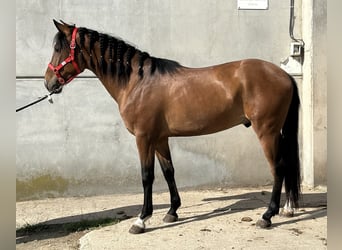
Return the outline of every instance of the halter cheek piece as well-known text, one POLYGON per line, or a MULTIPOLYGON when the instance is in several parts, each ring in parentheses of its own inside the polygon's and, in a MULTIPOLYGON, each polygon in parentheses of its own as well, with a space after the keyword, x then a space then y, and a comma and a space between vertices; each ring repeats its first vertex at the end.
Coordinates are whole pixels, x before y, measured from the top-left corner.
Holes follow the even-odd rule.
POLYGON ((70 82, 72 80, 79 74, 81 73, 81 71, 77 63, 74 59, 75 59, 76 37, 76 36, 78 29, 79 28, 75 27, 72 34, 72 37, 70 45, 70 52, 69 57, 68 57, 57 66, 56 67, 54 66, 50 63, 48 65, 49 68, 54 71, 55 75, 56 75, 59 83, 62 84, 66 84, 70 82), (64 66, 68 64, 68 63, 72 63, 73 66, 77 73, 68 79, 67 80, 63 78, 60 72, 60 70, 64 68, 64 66))

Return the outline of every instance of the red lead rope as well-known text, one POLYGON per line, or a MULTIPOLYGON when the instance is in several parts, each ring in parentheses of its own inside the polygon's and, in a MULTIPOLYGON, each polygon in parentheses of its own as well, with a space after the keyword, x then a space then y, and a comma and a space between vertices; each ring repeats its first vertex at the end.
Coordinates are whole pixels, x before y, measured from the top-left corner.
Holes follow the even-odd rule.
POLYGON ((51 70, 53 70, 60 84, 66 84, 68 83, 76 77, 81 71, 77 63, 74 59, 75 59, 76 37, 78 29, 79 28, 75 27, 72 34, 72 37, 70 45, 70 52, 69 57, 68 57, 57 66, 56 67, 49 63, 48 66, 51 70), (64 66, 68 64, 68 63, 72 63, 73 66, 76 71, 76 74, 68 79, 66 80, 64 79, 60 73, 60 70, 64 68, 64 66))

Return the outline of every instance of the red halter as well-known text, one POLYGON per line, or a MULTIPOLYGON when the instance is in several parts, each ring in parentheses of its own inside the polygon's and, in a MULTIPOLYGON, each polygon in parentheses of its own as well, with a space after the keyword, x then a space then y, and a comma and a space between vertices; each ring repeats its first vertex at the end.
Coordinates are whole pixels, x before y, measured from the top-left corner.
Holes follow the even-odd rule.
POLYGON ((74 59, 75 55, 76 41, 76 36, 78 29, 79 28, 75 27, 72 34, 72 37, 70 45, 70 52, 69 57, 68 57, 56 67, 49 63, 48 66, 51 70, 53 70, 60 84, 66 84, 68 83, 76 77, 81 71, 77 63, 74 59), (64 79, 60 73, 60 71, 64 66, 68 64, 68 63, 72 63, 73 66, 76 71, 76 74, 68 79, 66 80, 64 79))

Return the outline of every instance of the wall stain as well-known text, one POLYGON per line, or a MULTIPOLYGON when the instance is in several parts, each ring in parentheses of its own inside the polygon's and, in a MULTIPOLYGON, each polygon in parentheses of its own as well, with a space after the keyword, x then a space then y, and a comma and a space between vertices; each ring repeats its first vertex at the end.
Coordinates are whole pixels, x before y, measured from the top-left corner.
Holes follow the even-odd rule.
POLYGON ((22 180, 16 179, 16 201, 30 200, 39 199, 43 197, 50 198, 61 196, 68 190, 70 184, 68 180, 62 177, 49 174, 46 174, 28 179, 22 180))

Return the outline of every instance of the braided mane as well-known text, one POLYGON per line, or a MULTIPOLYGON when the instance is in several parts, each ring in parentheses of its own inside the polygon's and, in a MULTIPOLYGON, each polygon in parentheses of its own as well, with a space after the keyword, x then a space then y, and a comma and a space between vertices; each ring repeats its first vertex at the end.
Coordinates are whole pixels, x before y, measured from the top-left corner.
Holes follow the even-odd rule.
POLYGON ((81 49, 87 48, 91 58, 91 66, 95 69, 94 60, 94 46, 96 42, 99 42, 100 50, 99 66, 103 74, 110 74, 113 76, 118 76, 119 79, 124 80, 128 80, 132 72, 132 60, 135 55, 138 55, 138 73, 141 79, 145 76, 144 67, 145 63, 149 58, 150 62, 150 67, 149 74, 154 75, 157 71, 161 74, 171 74, 177 71, 181 65, 177 62, 171 60, 153 57, 146 52, 143 52, 121 39, 102 33, 82 27, 78 29, 80 40, 81 49), (85 46, 86 36, 89 38, 89 46, 85 46))

